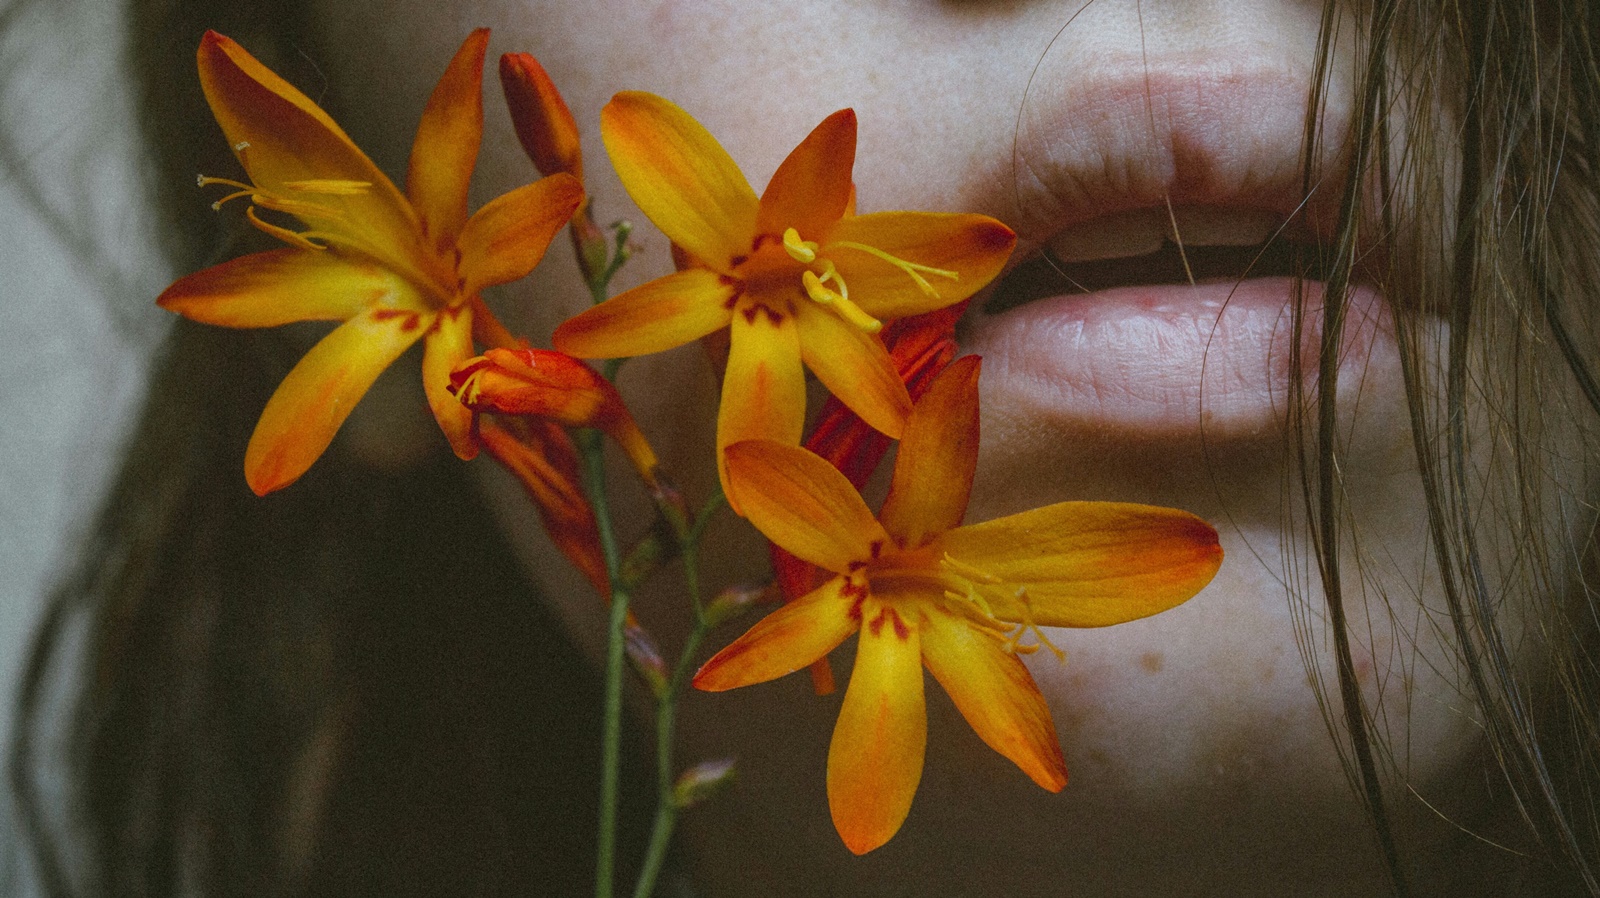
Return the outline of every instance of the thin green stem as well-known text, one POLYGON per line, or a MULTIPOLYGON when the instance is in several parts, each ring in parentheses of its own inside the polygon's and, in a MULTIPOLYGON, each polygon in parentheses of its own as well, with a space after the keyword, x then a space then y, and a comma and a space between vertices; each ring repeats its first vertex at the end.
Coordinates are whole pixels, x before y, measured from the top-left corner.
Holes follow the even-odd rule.
POLYGON ((650 898, 670 844, 680 806, 676 797, 673 754, 677 704, 687 684, 700 643, 711 628, 704 613, 700 592, 698 565, 699 537, 704 528, 704 513, 694 528, 680 536, 685 539, 683 554, 685 579, 694 612, 694 624, 675 666, 668 687, 657 701, 657 772, 658 806, 645 859, 634 893, 634 898, 650 898))
POLYGON ((620 766, 624 633, 629 597, 620 577, 620 555, 611 518, 606 490, 603 445, 599 431, 585 430, 578 434, 577 444, 582 458, 583 485, 593 510, 603 554, 612 586, 606 657, 600 807, 596 869, 596 898, 613 898, 620 766))

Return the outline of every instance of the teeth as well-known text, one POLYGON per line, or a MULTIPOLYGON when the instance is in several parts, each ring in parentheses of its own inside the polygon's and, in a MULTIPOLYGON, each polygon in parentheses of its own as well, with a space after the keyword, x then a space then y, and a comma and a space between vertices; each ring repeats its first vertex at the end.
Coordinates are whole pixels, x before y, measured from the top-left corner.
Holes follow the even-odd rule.
POLYGON ((1223 208, 1192 206, 1174 207, 1173 216, 1184 245, 1209 246, 1248 246, 1264 243, 1280 223, 1278 216, 1268 212, 1238 208, 1223 208))
POLYGON ((1103 216, 1067 229, 1050 240, 1048 246, 1061 261, 1074 262, 1123 258, 1146 255, 1160 250, 1169 229, 1165 208, 1136 210, 1103 216))
POLYGON ((1176 206, 1170 215, 1165 207, 1135 210, 1107 215, 1079 224, 1056 235, 1047 243, 1053 254, 1064 262, 1080 262, 1141 256, 1156 252, 1173 237, 1173 222, 1184 246, 1246 246, 1264 243, 1280 224, 1279 217, 1269 212, 1248 209, 1195 206, 1176 206))

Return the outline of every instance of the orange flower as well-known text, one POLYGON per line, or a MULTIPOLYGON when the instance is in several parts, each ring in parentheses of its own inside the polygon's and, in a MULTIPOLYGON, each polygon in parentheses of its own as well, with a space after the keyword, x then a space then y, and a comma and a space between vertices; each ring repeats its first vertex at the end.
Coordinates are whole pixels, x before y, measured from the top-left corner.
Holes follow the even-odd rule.
POLYGON ((625 357, 664 351, 730 326, 730 348, 718 422, 719 469, 727 486, 723 449, 741 440, 766 439, 798 445, 806 406, 802 363, 871 426, 894 438, 900 436, 912 402, 878 336, 882 321, 943 307, 967 298, 995 277, 1010 254, 1016 236, 1002 224, 985 216, 902 212, 849 215, 857 120, 848 108, 829 116, 784 160, 759 200, 727 153, 701 125, 674 104, 652 94, 618 93, 601 113, 602 135, 618 175, 638 206, 696 265, 625 292, 567 321, 554 333, 555 348, 580 357, 625 357))
POLYGON ((548 350, 496 348, 479 357, 468 360, 451 374, 448 390, 473 411, 544 418, 567 427, 593 427, 606 433, 624 450, 642 478, 653 484, 658 460, 614 386, 583 362, 561 353, 548 350))
POLYGON ((747 516, 771 541, 835 575, 818 589, 772 613, 705 664, 693 680, 699 689, 718 691, 770 680, 807 666, 859 631, 856 661, 832 739, 826 784, 833 820, 847 847, 859 855, 882 845, 898 830, 908 811, 922 771, 926 731, 922 668, 925 664, 981 738, 1048 791, 1060 791, 1067 778, 1048 707, 1018 655, 1038 648, 1020 642, 1030 632, 1043 643, 1042 627, 1098 627, 1146 617, 1184 602, 1211 581, 1223 556, 1212 527, 1183 511, 1125 503, 1066 502, 970 526, 961 526, 977 458, 977 360, 970 357, 952 364, 917 404, 906 426, 885 504, 876 519, 839 470, 805 449, 769 441, 740 442, 727 450, 729 478, 747 516))
MULTIPOLYGON (((954 330, 966 307, 966 301, 938 310, 894 321, 883 329, 882 337, 898 373, 913 400, 919 399, 939 373, 954 359, 958 351, 954 330)), ((816 426, 803 445, 839 469, 857 490, 863 487, 889 449, 890 439, 867 425, 835 397, 830 397, 820 410, 816 426)), ((801 560, 774 543, 769 543, 769 554, 776 581, 786 602, 810 592, 826 578, 825 572, 801 560)), ((825 656, 810 668, 818 695, 833 693, 835 686, 831 665, 825 656)))
POLYGON ((530 271, 583 198, 580 183, 568 174, 549 177, 499 197, 468 218, 467 191, 482 132, 481 82, 487 30, 469 35, 442 77, 420 119, 404 195, 312 101, 221 34, 207 32, 198 51, 199 78, 209 103, 250 182, 201 177, 201 185, 226 184, 236 190, 215 205, 247 196, 251 223, 288 244, 289 248, 249 255, 184 278, 165 290, 157 303, 194 320, 234 327, 264 327, 304 320, 344 321, 307 353, 280 385, 263 412, 246 452, 245 475, 253 490, 262 495, 292 483, 319 457, 351 410, 382 370, 417 340, 424 338, 423 383, 432 410, 458 456, 471 458, 478 448, 470 432, 470 414, 446 389, 451 369, 473 354, 473 330, 498 328, 477 296, 482 288, 520 278, 530 271), (293 217, 307 228, 299 232, 260 218, 257 207, 293 217))

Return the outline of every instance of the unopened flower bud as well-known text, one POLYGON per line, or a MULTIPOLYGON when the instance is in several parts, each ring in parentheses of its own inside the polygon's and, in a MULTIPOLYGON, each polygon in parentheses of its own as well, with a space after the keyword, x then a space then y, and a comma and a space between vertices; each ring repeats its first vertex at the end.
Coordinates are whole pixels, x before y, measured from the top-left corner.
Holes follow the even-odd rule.
POLYGON ((624 627, 624 648, 632 666, 649 687, 653 696, 659 699, 666 694, 669 684, 669 674, 654 638, 634 619, 624 627))
POLYGON ((706 607, 705 615, 710 625, 716 627, 741 615, 756 604, 778 602, 780 597, 774 584, 769 583, 761 585, 736 585, 728 587, 719 592, 706 607))
POLYGON ((572 114, 544 69, 531 54, 504 54, 500 61, 500 76, 514 128, 527 154, 540 172, 546 176, 565 171, 582 180, 582 157, 578 130, 572 114))
POLYGON ((712 797, 733 783, 736 765, 732 759, 718 759, 697 764, 684 772, 674 784, 673 799, 678 808, 685 809, 712 797))
POLYGON ((458 366, 451 374, 448 391, 473 411, 542 418, 569 427, 591 427, 603 431, 619 444, 647 483, 653 483, 658 460, 613 385, 582 361, 552 350, 495 348, 458 366))

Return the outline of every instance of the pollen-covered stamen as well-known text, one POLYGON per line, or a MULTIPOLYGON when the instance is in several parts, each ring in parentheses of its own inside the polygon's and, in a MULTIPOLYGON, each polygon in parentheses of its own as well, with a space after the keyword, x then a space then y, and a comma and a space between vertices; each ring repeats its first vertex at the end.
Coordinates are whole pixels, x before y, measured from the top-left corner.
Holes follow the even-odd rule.
POLYGON ((982 613, 991 629, 1004 636, 1001 648, 1009 653, 1023 655, 1032 654, 1042 647, 1047 648, 1060 660, 1065 660, 1065 652, 1053 644, 1033 619, 1030 599, 1025 586, 1010 586, 1000 578, 944 553, 940 561, 942 572, 950 583, 961 589, 946 589, 945 596, 950 600, 964 602, 982 613), (1036 641, 1025 645, 1021 640, 1031 633, 1036 641))
POLYGON ((782 241, 785 250, 791 258, 803 264, 810 264, 815 261, 818 248, 818 243, 801 239, 796 229, 788 227, 783 234, 782 241))
POLYGON ((882 322, 869 315, 848 298, 848 289, 831 263, 825 261, 825 273, 820 277, 808 269, 802 273, 802 283, 808 297, 819 304, 833 308, 844 320, 868 333, 875 334, 882 330, 882 322), (840 288, 837 293, 824 285, 830 279, 836 282, 840 288))
POLYGON ((925 274, 955 280, 959 280, 959 272, 919 264, 902 259, 877 248, 851 241, 835 241, 816 251, 823 252, 838 248, 851 249, 869 254, 900 269, 918 285, 922 292, 929 296, 938 296, 937 291, 923 275, 925 274))
POLYGON ((1016 627, 1002 647, 1013 654, 1032 654, 1042 647, 1047 648, 1055 655, 1058 661, 1065 661, 1065 652, 1053 644, 1032 618, 1031 611, 1031 603, 1024 587, 1018 587, 1015 591, 1014 597, 1024 610, 1023 619, 1017 623, 1016 627), (1029 633, 1033 634, 1035 640, 1034 644, 1022 644, 1021 639, 1029 633))

